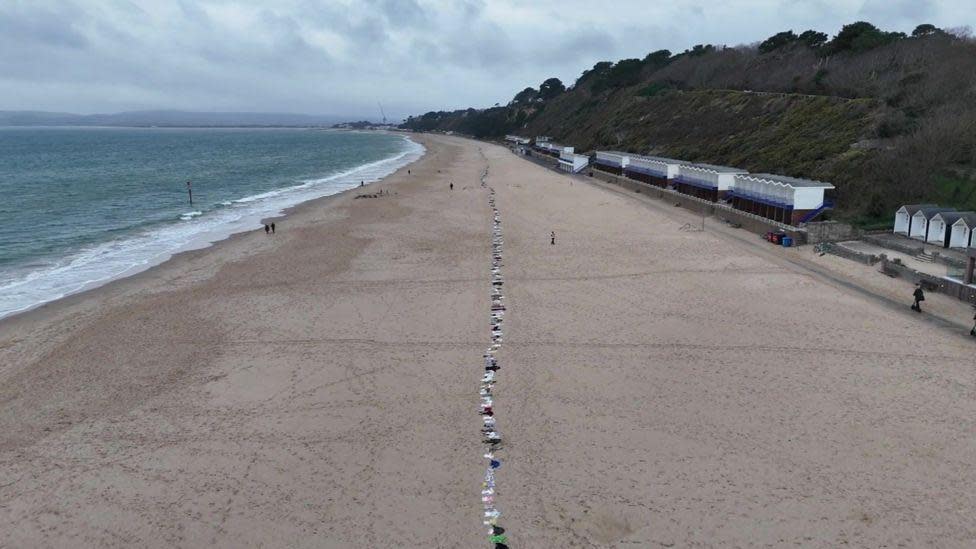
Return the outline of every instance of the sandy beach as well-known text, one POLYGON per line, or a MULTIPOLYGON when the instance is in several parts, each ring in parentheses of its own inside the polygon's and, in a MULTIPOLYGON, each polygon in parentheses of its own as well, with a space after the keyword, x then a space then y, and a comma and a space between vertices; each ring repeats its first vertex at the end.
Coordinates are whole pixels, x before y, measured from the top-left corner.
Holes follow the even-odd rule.
MULTIPOLYGON (((477 395, 489 333, 490 208, 479 179, 486 166, 504 224, 507 315, 495 402, 504 445, 497 497, 512 548, 599 547, 895 546, 970 547, 976 544, 976 390, 970 337, 910 312, 908 292, 902 309, 803 266, 805 251, 770 250, 744 232, 717 226, 698 233, 679 229, 697 217, 687 211, 546 170, 497 146, 446 136, 418 136, 429 154, 368 189, 384 197, 355 200, 358 190, 304 204, 280 221, 273 237, 257 231, 184 255, 134 276, 0 322, 0 547, 488 547, 478 494, 484 469, 477 395)), ((846 266, 821 264, 841 276, 846 266)))

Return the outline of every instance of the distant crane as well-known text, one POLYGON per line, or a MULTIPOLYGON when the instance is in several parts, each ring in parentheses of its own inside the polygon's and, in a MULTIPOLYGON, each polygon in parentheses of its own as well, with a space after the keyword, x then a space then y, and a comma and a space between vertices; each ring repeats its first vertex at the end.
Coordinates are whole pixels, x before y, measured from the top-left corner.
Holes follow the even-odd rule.
POLYGON ((382 123, 384 126, 387 125, 387 119, 381 103, 378 102, 378 105, 381 112, 382 119, 382 123))

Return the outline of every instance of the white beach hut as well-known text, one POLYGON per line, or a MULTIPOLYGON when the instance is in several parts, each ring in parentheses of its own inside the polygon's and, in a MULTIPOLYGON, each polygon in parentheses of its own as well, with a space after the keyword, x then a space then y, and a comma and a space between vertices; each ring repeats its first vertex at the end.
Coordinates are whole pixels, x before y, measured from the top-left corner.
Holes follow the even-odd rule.
POLYGON ((631 154, 617 151, 597 151, 595 155, 594 167, 598 169, 619 175, 623 174, 629 163, 631 154))
POLYGON ((913 205, 902 205, 895 213, 894 228, 893 232, 897 234, 909 235, 912 222, 912 217, 919 209, 926 208, 934 208, 939 206, 933 204, 917 204, 913 205))
POLYGON ((952 227, 957 221, 965 215, 976 215, 976 212, 941 212, 936 214, 930 218, 928 232, 926 239, 927 243, 940 245, 946 248, 950 247, 952 227))
POLYGON ((748 174, 746 170, 730 167, 696 163, 697 164, 679 164, 677 176, 674 183, 676 190, 681 193, 716 202, 726 194, 734 185, 734 176, 748 174))
POLYGON ((950 248, 965 248, 972 247, 974 243, 973 238, 973 233, 976 228, 976 214, 967 212, 960 215, 960 217, 952 224, 950 232, 949 245, 950 248))
POLYGON ((955 208, 946 208, 935 206, 931 207, 924 207, 917 210, 912 216, 908 237, 920 240, 924 242, 928 240, 929 228, 929 221, 936 215, 943 212, 954 212, 955 208))
POLYGON ((729 194, 734 208, 785 224, 794 225, 811 221, 824 211, 832 208, 832 204, 825 196, 825 192, 835 188, 832 184, 819 181, 769 174, 735 174, 734 179, 734 186, 729 194))
POLYGON ((537 149, 541 152, 549 156, 557 158, 564 153, 574 153, 574 148, 557 144, 552 142, 543 142, 541 143, 537 143, 537 149))
POLYGON ((625 170, 625 175, 630 178, 660 187, 667 187, 678 175, 680 165, 689 163, 683 161, 667 158, 651 156, 632 155, 625 170))
POLYGON ((566 149, 560 153, 559 160, 559 167, 563 170, 572 173, 577 173, 584 169, 589 163, 589 157, 585 155, 575 154, 572 147, 567 147, 568 151, 566 149))

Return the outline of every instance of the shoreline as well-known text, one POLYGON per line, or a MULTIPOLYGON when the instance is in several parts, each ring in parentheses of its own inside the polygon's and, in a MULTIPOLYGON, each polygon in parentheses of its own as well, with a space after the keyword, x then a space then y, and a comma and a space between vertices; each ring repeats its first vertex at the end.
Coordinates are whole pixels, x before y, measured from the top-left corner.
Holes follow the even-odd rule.
MULTIPOLYGON (((0 317, 0 330, 7 323, 27 314, 85 295, 118 283, 145 275, 152 276, 151 271, 162 267, 173 261, 185 257, 195 257, 195 252, 205 252, 256 230, 262 230, 260 226, 253 229, 235 230, 231 227, 224 227, 199 233, 188 243, 166 254, 162 260, 150 259, 144 264, 135 264, 116 274, 101 280, 84 283, 77 289, 55 298, 37 303, 0 317)), ((255 223, 262 225, 284 219, 290 215, 300 212, 303 208, 319 201, 342 196, 361 187, 352 187, 333 194, 311 198, 283 208, 276 214, 255 219, 255 223)), ((428 153, 423 144, 413 139, 408 135, 400 135, 387 132, 380 132, 401 137, 405 141, 421 147, 418 156, 377 180, 366 183, 367 186, 381 183, 422 159, 428 153)), ((404 155, 412 154, 410 150, 406 150, 401 153, 376 161, 366 163, 351 169, 338 172, 329 177, 338 176, 366 168, 375 164, 392 160, 404 155)), ((335 129, 335 131, 358 132, 358 130, 335 129)), ((271 129, 296 129, 294 128, 267 128, 271 129)))

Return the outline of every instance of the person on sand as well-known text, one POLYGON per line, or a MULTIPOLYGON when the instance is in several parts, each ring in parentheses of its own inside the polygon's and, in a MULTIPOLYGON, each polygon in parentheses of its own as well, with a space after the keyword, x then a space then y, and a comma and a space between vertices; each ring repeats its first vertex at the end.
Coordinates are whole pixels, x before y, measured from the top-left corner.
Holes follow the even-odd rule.
POLYGON ((970 332, 970 335, 976 337, 976 315, 975 313, 973 318, 974 322, 974 325, 970 332))
POLYGON ((912 305, 912 309, 920 313, 921 311, 920 306, 920 302, 925 301, 924 293, 921 284, 917 284, 915 290, 913 294, 914 298, 914 304, 912 305))
POLYGON ((271 223, 270 227, 271 229, 271 233, 274 234, 275 232, 275 223, 271 223))
POLYGON ((364 185, 364 181, 361 180, 360 187, 363 187, 364 185))
POLYGON ((449 186, 450 190, 453 190, 453 182, 451 182, 449 186))
POLYGON ((264 227, 264 231, 265 229, 266 234, 269 234, 270 229, 269 225, 265 224, 264 227))
POLYGON ((554 245, 555 243, 555 233, 553 230, 551 233, 551 245, 554 245))

